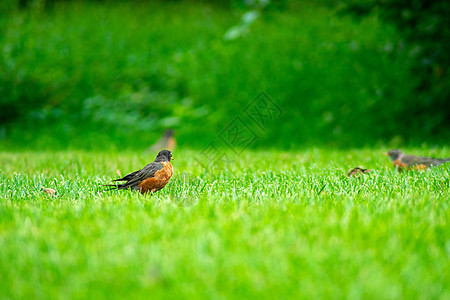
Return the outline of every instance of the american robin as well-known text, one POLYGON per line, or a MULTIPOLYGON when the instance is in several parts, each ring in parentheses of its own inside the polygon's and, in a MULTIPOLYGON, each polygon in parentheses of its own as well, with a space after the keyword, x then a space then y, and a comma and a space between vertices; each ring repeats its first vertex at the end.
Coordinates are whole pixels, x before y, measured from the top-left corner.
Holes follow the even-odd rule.
POLYGON ((147 149, 147 151, 156 151, 159 149, 164 148, 168 149, 172 151, 175 149, 176 145, 176 140, 174 136, 174 130, 170 129, 166 129, 160 139, 154 144, 147 149))
POLYGON ((403 169, 407 169, 424 170, 430 167, 437 166, 450 161, 450 158, 442 159, 438 159, 427 157, 421 157, 402 153, 400 150, 392 150, 387 153, 383 154, 390 157, 393 162, 394 166, 397 166, 399 171, 403 169))
POLYGON ((369 169, 365 169, 361 167, 356 167, 352 169, 350 169, 347 173, 347 174, 349 177, 353 176, 355 177, 360 175, 361 174, 366 174, 371 172, 373 171, 369 169))
POLYGON ((161 150, 158 154, 154 162, 150 163, 140 170, 131 173, 119 179, 113 180, 113 182, 120 181, 127 181, 122 184, 110 184, 104 186, 110 186, 119 189, 118 190, 131 188, 131 190, 139 190, 143 194, 148 192, 152 193, 161 189, 168 183, 173 174, 173 169, 170 161, 173 159, 172 154, 169 150, 161 150))

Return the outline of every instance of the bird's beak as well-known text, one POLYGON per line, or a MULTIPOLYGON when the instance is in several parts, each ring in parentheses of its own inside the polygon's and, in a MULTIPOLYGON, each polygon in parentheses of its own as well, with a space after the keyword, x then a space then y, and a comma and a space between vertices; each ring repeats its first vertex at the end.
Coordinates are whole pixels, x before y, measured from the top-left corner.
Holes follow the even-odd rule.
POLYGON ((387 153, 383 153, 384 156, 389 156, 389 153, 385 152, 387 153))
POLYGON ((174 160, 174 157, 171 157, 171 160, 174 160))

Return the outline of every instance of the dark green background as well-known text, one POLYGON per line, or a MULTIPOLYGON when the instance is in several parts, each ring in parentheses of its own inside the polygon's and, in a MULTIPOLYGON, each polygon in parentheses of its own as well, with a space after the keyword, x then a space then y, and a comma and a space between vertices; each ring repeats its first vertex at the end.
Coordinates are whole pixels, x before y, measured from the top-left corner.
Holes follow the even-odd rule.
POLYGON ((155 141, 166 128, 175 128, 179 145, 202 148, 212 141, 225 148, 221 135, 237 116, 258 137, 247 146, 256 148, 271 147, 286 149, 315 146, 357 147, 378 145, 395 146, 447 143, 449 136, 449 43, 448 4, 444 1, 413 1, 409 3, 398 1, 358 1, 350 2, 328 1, 273 1, 264 7, 237 1, 3 1, 0 5, 0 144, 2 148, 60 149, 71 148, 94 149, 145 149, 155 141), (282 111, 261 128, 245 113, 245 109, 263 91, 282 111), (259 13, 255 21, 245 19, 253 13, 259 13))

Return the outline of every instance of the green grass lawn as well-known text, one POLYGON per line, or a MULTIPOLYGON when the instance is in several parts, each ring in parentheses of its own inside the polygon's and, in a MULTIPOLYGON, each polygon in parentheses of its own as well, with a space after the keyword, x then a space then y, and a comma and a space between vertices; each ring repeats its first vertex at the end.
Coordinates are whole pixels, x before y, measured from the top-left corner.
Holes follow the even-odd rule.
MULTIPOLYGON (((248 151, 233 159, 226 169, 218 164, 206 172, 197 162, 198 152, 183 150, 174 152, 174 176, 166 188, 150 197, 127 191, 105 191, 100 185, 118 176, 116 170, 126 173, 140 168, 154 159, 155 153, 24 152, 20 153, 0 152, 0 299, 52 299, 57 298, 104 299, 203 298, 210 299, 231 298, 384 299, 450 299, 449 259, 450 253, 449 207, 450 164, 422 172, 397 173, 382 154, 385 149, 370 149, 339 151, 313 149, 293 153, 286 152, 248 151), (359 165, 375 169, 371 175, 348 179, 346 170, 359 165), (57 189, 58 197, 42 194, 41 186, 57 189)), ((421 148, 408 151, 419 154, 450 157, 450 149, 421 148)))

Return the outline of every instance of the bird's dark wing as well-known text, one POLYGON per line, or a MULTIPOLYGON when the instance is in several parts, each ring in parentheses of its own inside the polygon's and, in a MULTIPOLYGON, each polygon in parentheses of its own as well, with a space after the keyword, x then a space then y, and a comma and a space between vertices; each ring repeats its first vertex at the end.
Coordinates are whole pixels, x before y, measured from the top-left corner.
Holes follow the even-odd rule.
POLYGON ((438 166, 449 161, 450 161, 450 159, 431 159, 431 161, 424 162, 420 162, 421 164, 425 164, 429 165, 438 166))
POLYGON ((411 155, 404 155, 401 160, 405 161, 408 165, 422 165, 430 166, 432 165, 437 166, 441 164, 450 161, 447 159, 438 159, 427 157, 418 157, 411 155))
POLYGON ((157 171, 163 169, 164 165, 160 162, 152 162, 144 167, 144 168, 138 171, 128 174, 123 178, 127 177, 127 182, 123 184, 120 185, 119 189, 124 189, 137 186, 145 179, 153 177, 157 171))
POLYGON ((122 178, 114 180, 112 180, 113 182, 120 181, 127 181, 133 178, 137 173, 141 171, 142 170, 139 170, 128 174, 122 178))
POLYGON ((433 158, 425 157, 419 157, 417 156, 404 154, 404 155, 401 156, 401 160, 408 165, 412 165, 421 164, 428 165, 432 164, 435 160, 433 158))

